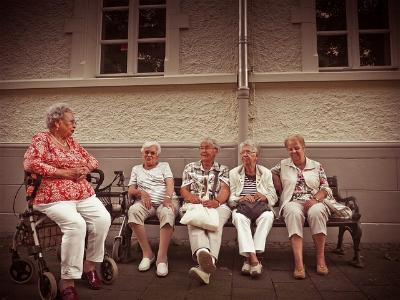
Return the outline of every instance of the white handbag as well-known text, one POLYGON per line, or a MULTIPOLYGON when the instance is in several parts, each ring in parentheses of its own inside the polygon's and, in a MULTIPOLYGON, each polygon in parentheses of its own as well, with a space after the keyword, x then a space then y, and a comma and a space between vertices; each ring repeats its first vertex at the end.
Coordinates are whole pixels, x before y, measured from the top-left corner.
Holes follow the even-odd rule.
POLYGON ((219 226, 219 216, 217 210, 214 208, 209 208, 205 207, 201 204, 186 203, 185 205, 186 211, 180 220, 180 224, 190 225, 202 228, 211 231, 216 231, 219 226))

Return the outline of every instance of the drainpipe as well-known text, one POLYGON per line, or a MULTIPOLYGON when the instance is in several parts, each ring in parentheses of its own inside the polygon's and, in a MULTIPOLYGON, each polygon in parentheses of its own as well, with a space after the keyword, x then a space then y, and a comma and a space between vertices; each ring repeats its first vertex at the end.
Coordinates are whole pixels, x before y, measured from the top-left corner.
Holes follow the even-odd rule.
POLYGON ((248 70, 247 35, 247 0, 239 0, 239 41, 238 82, 237 98, 239 110, 239 142, 244 141, 248 136, 248 129, 249 101, 249 97, 248 70))

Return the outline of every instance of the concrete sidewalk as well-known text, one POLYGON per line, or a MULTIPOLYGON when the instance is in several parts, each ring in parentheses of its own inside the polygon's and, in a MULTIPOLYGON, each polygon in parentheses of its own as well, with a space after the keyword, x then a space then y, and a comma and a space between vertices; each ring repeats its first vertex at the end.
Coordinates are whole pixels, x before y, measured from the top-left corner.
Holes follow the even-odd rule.
MULTIPOLYGON (((81 300, 91 299, 102 300, 135 299, 203 299, 311 299, 400 299, 400 245, 386 245, 378 244, 362 245, 362 254, 365 265, 363 269, 355 268, 348 264, 352 257, 352 249, 347 244, 345 256, 341 256, 331 253, 335 245, 329 244, 327 248, 327 259, 330 272, 328 276, 320 276, 316 274, 313 247, 307 244, 305 248, 305 260, 307 275, 306 280, 296 280, 292 278, 292 257, 288 243, 275 243, 267 245, 267 250, 263 259, 264 271, 260 279, 255 280, 240 274, 242 260, 239 256, 237 246, 222 245, 217 271, 212 275, 210 284, 205 286, 191 280, 188 276, 188 270, 195 264, 191 259, 190 248, 186 242, 181 245, 171 245, 169 253, 169 275, 165 278, 158 278, 155 273, 155 267, 144 273, 137 272, 137 266, 141 258, 138 252, 134 251, 133 261, 125 264, 118 264, 119 276, 116 282, 98 291, 89 290, 83 281, 77 281, 77 289, 81 300)), ((37 288, 37 275, 29 283, 21 285, 12 282, 8 274, 11 258, 8 249, 9 240, 1 239, 0 252, 0 300, 25 299, 39 299, 37 288)), ((51 270, 58 280, 60 267, 56 259, 55 250, 49 250, 46 254, 45 258, 51 270)), ((111 242, 107 242, 107 248, 111 248, 111 242)))

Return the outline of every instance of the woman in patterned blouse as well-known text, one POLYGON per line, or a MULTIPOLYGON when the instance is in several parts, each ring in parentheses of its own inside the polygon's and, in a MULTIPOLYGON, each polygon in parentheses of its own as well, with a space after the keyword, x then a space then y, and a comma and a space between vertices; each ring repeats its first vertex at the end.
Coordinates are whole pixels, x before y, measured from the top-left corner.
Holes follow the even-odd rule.
POLYGON ((95 263, 103 261, 104 253, 104 244, 111 222, 110 215, 97 197, 90 183, 86 179, 86 175, 98 167, 98 161, 72 138, 76 125, 73 112, 66 104, 58 103, 48 109, 46 120, 48 131, 37 133, 33 138, 31 143, 24 156, 24 170, 43 176, 34 203, 34 209, 45 214, 57 224, 63 233, 61 248, 61 270, 60 291, 63 299, 78 299, 74 284, 74 280, 82 277, 87 280, 90 289, 98 289, 102 286, 95 269, 95 263), (86 258, 84 262, 85 238, 88 233, 86 258))
POLYGON ((303 262, 303 225, 306 217, 307 218, 316 250, 316 255, 317 273, 321 275, 327 275, 329 271, 326 264, 324 250, 327 231, 326 223, 329 217, 329 211, 323 202, 325 198, 332 195, 332 191, 329 187, 326 175, 324 170, 319 162, 312 160, 305 156, 305 145, 304 138, 300 135, 293 135, 286 138, 284 144, 289 154, 290 158, 285 159, 271 169, 274 178, 274 182, 277 192, 281 193, 279 214, 283 215, 288 231, 294 257, 295 268, 293 274, 294 278, 299 279, 305 279, 305 270, 303 262))

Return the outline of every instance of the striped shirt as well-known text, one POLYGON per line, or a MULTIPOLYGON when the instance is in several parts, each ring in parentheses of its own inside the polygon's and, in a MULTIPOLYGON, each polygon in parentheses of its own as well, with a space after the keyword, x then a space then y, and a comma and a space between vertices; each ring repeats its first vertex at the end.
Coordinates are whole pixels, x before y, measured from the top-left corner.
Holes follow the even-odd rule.
POLYGON ((245 178, 243 189, 240 195, 241 196, 249 195, 253 195, 257 193, 256 180, 256 176, 248 176, 246 173, 245 178))

